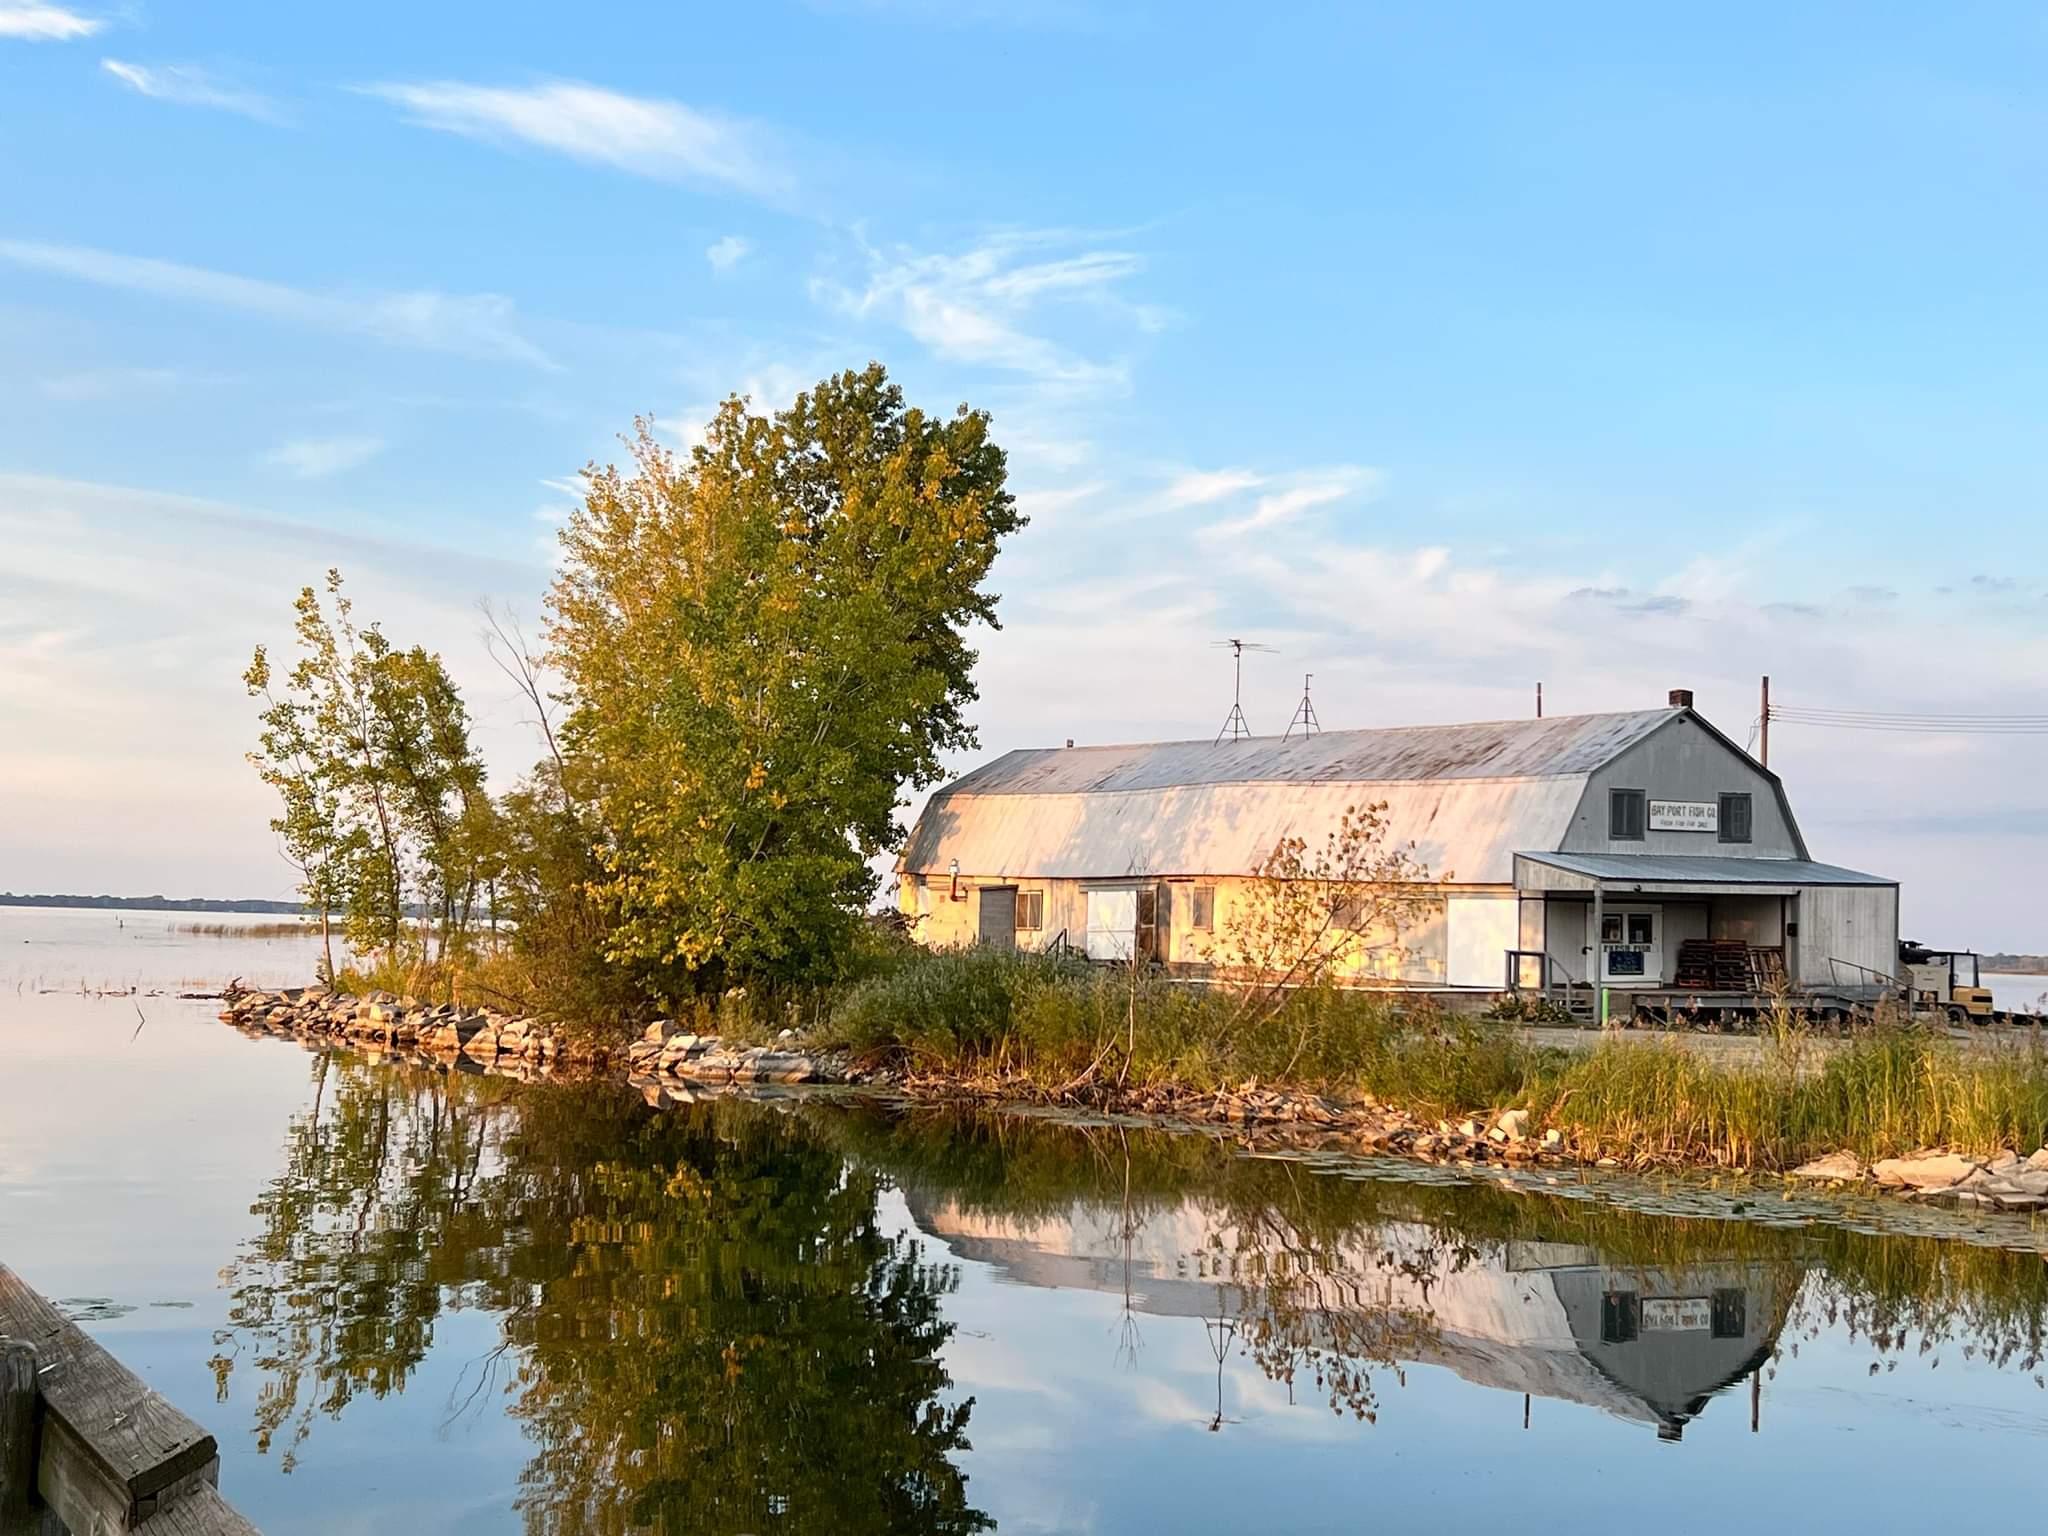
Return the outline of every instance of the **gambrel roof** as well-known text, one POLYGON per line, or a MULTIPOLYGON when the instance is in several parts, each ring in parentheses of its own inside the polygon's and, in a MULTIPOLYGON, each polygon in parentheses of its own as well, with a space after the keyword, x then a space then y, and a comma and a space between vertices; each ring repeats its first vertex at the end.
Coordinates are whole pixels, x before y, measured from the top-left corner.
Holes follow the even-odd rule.
POLYGON ((1007 753, 936 792, 914 828, 899 867, 912 874, 942 874, 953 860, 974 878, 1097 878, 1249 874, 1290 833, 1318 838, 1349 807, 1385 802, 1393 843, 1409 843, 1434 877, 1465 883, 1508 884, 1515 851, 1559 848, 1592 774, 1667 724, 1689 718, 1725 742, 1687 708, 1660 709, 1510 721, 1324 732, 1313 736, 1022 750, 1007 753))

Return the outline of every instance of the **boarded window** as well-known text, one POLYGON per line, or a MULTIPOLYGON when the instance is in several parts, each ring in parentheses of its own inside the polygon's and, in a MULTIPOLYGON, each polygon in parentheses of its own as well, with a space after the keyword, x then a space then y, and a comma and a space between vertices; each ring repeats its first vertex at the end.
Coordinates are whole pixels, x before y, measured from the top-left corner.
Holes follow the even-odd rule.
POLYGON ((1020 931, 1037 931, 1043 928, 1044 896, 1043 891, 1023 891, 1018 894, 1016 901, 1016 928, 1020 931))
POLYGON ((1214 923, 1215 890, 1214 886, 1195 886, 1190 889, 1189 922, 1191 928, 1200 931, 1213 931, 1214 923))
POLYGON ((1610 840, 1644 840, 1646 833, 1646 792, 1639 789, 1615 789, 1610 791, 1610 840))
POLYGON ((1749 843, 1752 839, 1752 796, 1748 793, 1725 793, 1719 796, 1719 840, 1724 843, 1749 843))

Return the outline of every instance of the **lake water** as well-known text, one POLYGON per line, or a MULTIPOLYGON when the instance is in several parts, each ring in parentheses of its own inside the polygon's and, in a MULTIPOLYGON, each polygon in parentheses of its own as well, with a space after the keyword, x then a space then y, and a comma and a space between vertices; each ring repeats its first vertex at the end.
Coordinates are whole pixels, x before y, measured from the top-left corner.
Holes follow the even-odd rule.
POLYGON ((281 985, 309 973, 312 944, 180 933, 212 918, 0 910, 0 1256, 220 1438, 223 1492, 266 1532, 1347 1532, 1372 1527, 1859 1531, 2031 1526, 2048 1494, 2048 1268, 2025 1227, 1985 1227, 1976 1243, 1851 1230, 1878 1219, 1810 1221, 1768 1189, 1746 1197, 1766 1222, 1670 1214, 1713 1203, 1693 1184, 1506 1189, 1433 1171, 1243 1158, 1204 1138, 806 1102, 652 1107, 623 1086, 536 1084, 387 1064, 239 1035, 172 991, 229 975, 281 985))

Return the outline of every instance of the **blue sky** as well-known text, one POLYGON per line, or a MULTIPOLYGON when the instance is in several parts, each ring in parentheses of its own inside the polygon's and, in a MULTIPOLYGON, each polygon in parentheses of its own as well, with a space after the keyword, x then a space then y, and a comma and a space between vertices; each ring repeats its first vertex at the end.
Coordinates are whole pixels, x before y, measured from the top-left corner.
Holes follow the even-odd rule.
MULTIPOLYGON (((1308 670, 1327 726, 1519 715, 1540 678, 1557 711, 1656 704, 1675 685, 1746 740, 1763 670, 1787 701, 1876 709, 2038 712, 2048 654, 2042 302, 2048 24, 2037 7, 1731 6, 1686 16, 1625 6, 1119 6, 1083 0, 839 0, 710 8, 0 4, 0 706, 16 725, 0 748, 0 885, 264 893, 290 884, 265 835, 236 676, 253 642, 285 633, 290 590, 336 562, 394 633, 441 646, 465 679, 505 776, 534 752, 475 639, 479 596, 536 611, 575 472, 644 411, 677 443, 730 390, 775 406, 825 371, 881 358, 921 403, 990 408, 1034 522, 997 567, 1007 627, 983 646, 985 746, 1212 733, 1230 701, 1215 638, 1248 633, 1278 647, 1247 679, 1253 726, 1277 730, 1308 670)), ((1817 854, 1904 878, 1909 930, 2048 948, 2028 905, 2047 835, 2034 739, 1835 736, 1783 726, 1772 743, 1817 854)))

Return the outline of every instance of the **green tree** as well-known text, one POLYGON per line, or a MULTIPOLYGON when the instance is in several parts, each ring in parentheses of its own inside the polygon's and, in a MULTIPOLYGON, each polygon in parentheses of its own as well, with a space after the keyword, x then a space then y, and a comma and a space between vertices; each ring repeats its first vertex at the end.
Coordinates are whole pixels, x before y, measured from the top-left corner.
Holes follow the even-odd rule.
POLYGON ((970 624, 995 624, 995 598, 983 585, 1002 538, 1022 525, 985 415, 964 408, 945 420, 909 407, 878 365, 829 378, 771 419, 729 399, 686 459, 664 449, 641 422, 631 471, 590 469, 587 500, 562 531, 563 565, 549 602, 551 657, 571 689, 563 746, 588 768, 603 836, 601 892, 617 914, 608 952, 670 996, 744 977, 818 977, 845 955, 877 880, 868 861, 896 842, 900 788, 936 782, 942 753, 973 745, 970 624))
POLYGON ((338 905, 347 911, 352 945, 396 952, 404 941, 408 902, 416 898, 436 923, 443 952, 464 933, 499 844, 481 762, 470 742, 466 708, 439 657, 419 648, 397 650, 375 624, 359 628, 339 571, 328 571, 323 593, 304 587, 295 603, 298 656, 279 688, 266 649, 259 646, 243 680, 264 705, 256 766, 285 802, 274 824, 302 875, 302 893, 324 915, 338 905))

